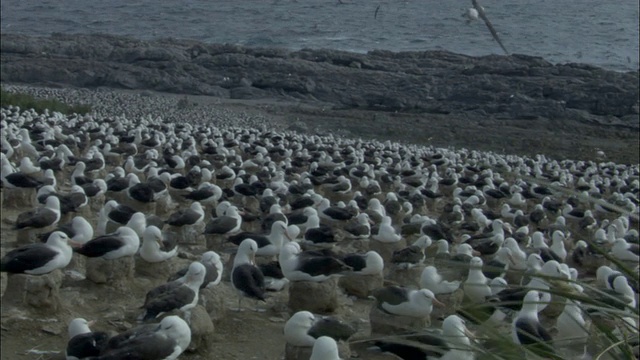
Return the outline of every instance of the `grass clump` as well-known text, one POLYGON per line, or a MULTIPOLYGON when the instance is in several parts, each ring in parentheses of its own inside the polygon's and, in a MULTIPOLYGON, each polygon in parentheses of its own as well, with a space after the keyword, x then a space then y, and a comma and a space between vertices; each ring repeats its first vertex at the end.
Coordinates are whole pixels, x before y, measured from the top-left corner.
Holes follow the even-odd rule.
POLYGON ((91 112, 91 106, 84 104, 78 104, 70 105, 55 99, 38 99, 31 95, 23 93, 15 93, 7 91, 3 87, 0 91, 0 107, 17 106, 24 110, 29 109, 34 109, 36 112, 41 113, 47 108, 50 112, 58 112, 66 115, 75 114, 85 114, 91 112))

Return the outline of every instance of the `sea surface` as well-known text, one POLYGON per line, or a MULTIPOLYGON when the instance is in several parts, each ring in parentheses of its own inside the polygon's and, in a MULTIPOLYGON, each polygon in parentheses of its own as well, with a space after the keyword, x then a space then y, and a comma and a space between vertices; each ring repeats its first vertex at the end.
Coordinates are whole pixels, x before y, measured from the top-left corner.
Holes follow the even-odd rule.
MULTIPOLYGON (((469 22, 462 15, 472 5, 470 0, 385 0, 233 0, 1 0, 1 33, 20 33, 36 35, 47 35, 53 33, 104 33, 146 39, 170 37, 192 39, 212 43, 230 43, 256 47, 313 48, 328 48, 360 52, 381 49, 396 51, 445 50, 471 55, 503 54, 501 49, 481 20, 469 22)), ((479 0, 509 52, 543 57, 553 63, 580 62, 620 71, 637 70, 639 66, 639 0, 479 0)))

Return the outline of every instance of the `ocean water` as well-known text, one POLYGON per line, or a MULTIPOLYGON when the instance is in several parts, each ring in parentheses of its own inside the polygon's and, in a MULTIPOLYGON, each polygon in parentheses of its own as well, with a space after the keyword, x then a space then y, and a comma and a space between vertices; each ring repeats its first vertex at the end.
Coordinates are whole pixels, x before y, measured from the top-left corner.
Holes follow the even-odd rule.
MULTIPOLYGON (((470 0, 342 0, 343 5, 336 0, 183 0, 1 0, 0 30, 4 33, 20 33, 36 35, 47 35, 53 32, 68 33, 105 33, 147 39, 168 37, 193 39, 213 43, 231 43, 257 47, 312 48, 328 48, 361 52, 377 49, 401 51, 446 50, 470 55, 502 54, 500 47, 493 39, 482 21, 467 22, 462 15, 471 5, 470 0)), ((598 0, 479 0, 509 52, 543 57, 553 63, 582 62, 620 71, 637 70, 639 66, 639 0, 602 1, 598 0)))

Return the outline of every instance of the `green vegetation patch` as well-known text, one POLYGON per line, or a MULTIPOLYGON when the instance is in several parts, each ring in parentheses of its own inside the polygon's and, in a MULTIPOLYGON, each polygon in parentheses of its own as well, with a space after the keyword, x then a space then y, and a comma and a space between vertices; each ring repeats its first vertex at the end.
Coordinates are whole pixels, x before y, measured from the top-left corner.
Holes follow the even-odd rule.
POLYGON ((14 106, 18 106, 23 110, 29 109, 33 108, 36 112, 41 113, 47 108, 50 112, 59 112, 67 115, 76 113, 79 114, 85 114, 91 112, 91 108, 89 105, 79 104, 70 105, 55 99, 38 99, 31 95, 23 93, 15 93, 0 89, 0 107, 6 107, 10 105, 14 106))

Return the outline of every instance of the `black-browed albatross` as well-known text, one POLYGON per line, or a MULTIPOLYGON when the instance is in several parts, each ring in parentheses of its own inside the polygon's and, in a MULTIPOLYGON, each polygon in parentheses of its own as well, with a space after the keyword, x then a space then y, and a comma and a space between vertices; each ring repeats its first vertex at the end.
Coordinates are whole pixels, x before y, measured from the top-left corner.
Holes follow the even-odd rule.
POLYGON ((46 243, 40 243, 30 244, 10 251, 2 258, 0 271, 11 273, 23 273, 33 275, 42 275, 67 266, 71 260, 72 254, 72 250, 68 243, 69 237, 63 232, 57 231, 50 234, 46 243))
POLYGON ((206 268, 200 262, 194 261, 189 267, 184 279, 184 282, 177 286, 168 288, 167 290, 147 297, 145 304, 141 307, 146 310, 141 316, 143 321, 155 318, 161 314, 167 312, 174 310, 179 310, 185 313, 185 318, 189 323, 190 317, 190 310, 195 307, 198 301, 199 289, 205 278, 206 274, 206 268))

